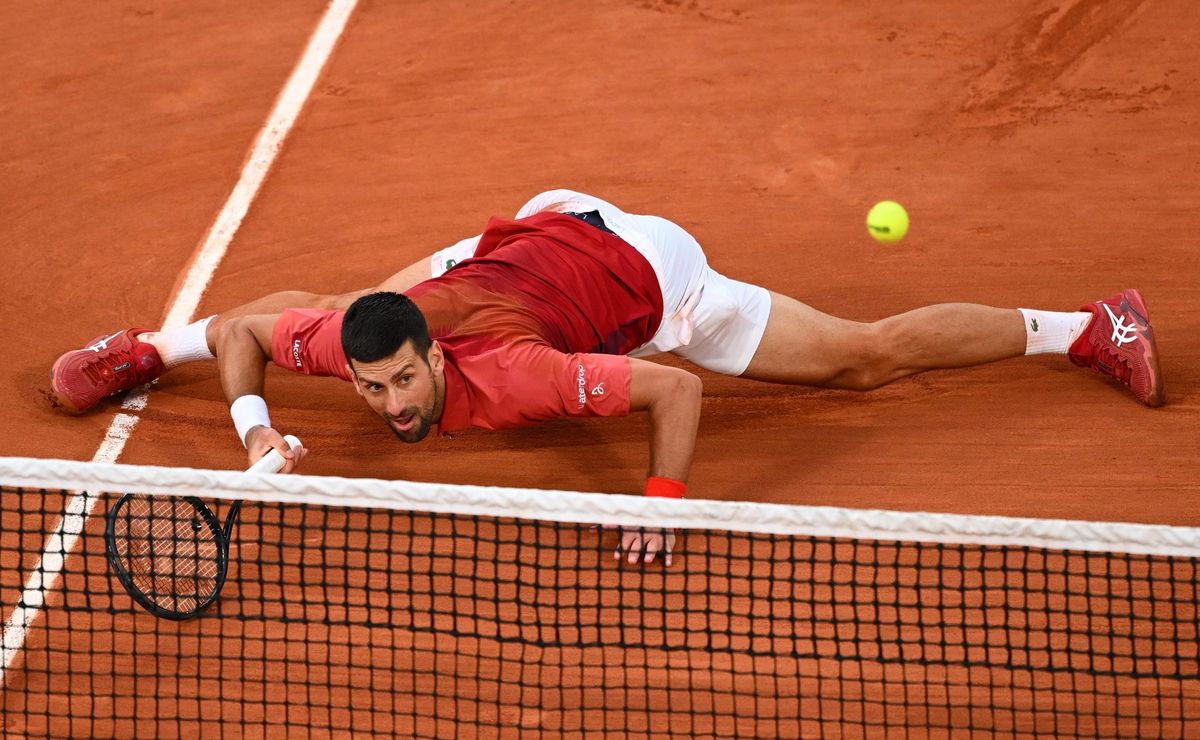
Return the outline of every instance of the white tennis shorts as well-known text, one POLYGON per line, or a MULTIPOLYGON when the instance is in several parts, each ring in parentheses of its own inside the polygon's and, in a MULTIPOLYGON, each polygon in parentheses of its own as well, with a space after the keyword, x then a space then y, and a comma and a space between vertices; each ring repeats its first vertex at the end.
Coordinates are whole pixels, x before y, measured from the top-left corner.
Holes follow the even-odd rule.
MULTIPOLYGON (((770 313, 770 294, 763 288, 730 279, 711 269, 698 242, 684 229, 668 220, 655 216, 629 214, 598 198, 569 190, 553 190, 536 195, 518 211, 516 218, 522 218, 541 212, 580 212, 597 211, 611 230, 645 257, 657 276, 663 296, 663 320, 653 339, 629 353, 636 358, 670 351, 710 371, 736 376, 743 373, 756 353, 770 313)), ((472 257, 480 237, 475 236, 435 253, 431 259, 432 274, 436 277, 458 262, 472 257)))

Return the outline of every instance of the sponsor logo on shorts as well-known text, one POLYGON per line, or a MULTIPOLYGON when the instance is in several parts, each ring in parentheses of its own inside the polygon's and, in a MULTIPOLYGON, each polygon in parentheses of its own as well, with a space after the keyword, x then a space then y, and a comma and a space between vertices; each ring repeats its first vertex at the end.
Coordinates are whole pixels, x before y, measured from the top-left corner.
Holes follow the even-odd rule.
POLYGON ((578 390, 578 405, 580 409, 584 408, 587 402, 585 368, 581 362, 577 367, 577 373, 576 377, 578 390))
POLYGON ((298 370, 303 369, 303 364, 301 356, 302 344, 302 339, 294 339, 292 347, 292 355, 295 366, 298 370))

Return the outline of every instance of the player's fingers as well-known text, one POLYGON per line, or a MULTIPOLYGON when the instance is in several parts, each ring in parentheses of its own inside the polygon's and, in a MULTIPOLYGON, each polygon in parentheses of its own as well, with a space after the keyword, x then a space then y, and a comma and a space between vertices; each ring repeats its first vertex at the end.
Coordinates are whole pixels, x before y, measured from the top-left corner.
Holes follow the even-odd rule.
POLYGON ((643 548, 643 536, 640 529, 629 529, 624 531, 622 538, 622 548, 627 554, 627 561, 632 564, 638 562, 643 548))
POLYGON ((614 551, 614 559, 618 560, 621 558, 624 551, 626 549, 627 539, 629 535, 628 531, 622 530, 616 547, 614 551))
POLYGON ((676 535, 674 530, 668 530, 666 535, 663 560, 666 567, 670 567, 672 563, 672 554, 676 541, 676 535))
MULTIPOLYGON (((286 462, 284 467, 281 472, 285 473, 289 473, 293 472, 307 453, 307 449, 301 446, 289 449, 288 455, 285 455, 286 462)), ((288 446, 285 441, 285 446, 288 446)))
POLYGON ((291 448, 295 464, 299 464, 307 454, 307 449, 301 445, 291 448))
POLYGON ((271 447, 282 455, 285 461, 284 467, 279 471, 284 474, 292 472, 299 459, 299 455, 294 451, 283 437, 277 433, 274 433, 271 442, 271 447))
POLYGON ((282 457, 284 465, 277 471, 284 474, 292 472, 304 453, 304 450, 293 451, 287 440, 275 430, 267 427, 259 427, 251 431, 252 436, 248 436, 248 453, 252 466, 274 451, 282 457))
POLYGON ((661 533, 657 530, 650 530, 644 534, 644 547, 643 562, 648 564, 653 562, 657 553, 661 550, 663 545, 661 533))

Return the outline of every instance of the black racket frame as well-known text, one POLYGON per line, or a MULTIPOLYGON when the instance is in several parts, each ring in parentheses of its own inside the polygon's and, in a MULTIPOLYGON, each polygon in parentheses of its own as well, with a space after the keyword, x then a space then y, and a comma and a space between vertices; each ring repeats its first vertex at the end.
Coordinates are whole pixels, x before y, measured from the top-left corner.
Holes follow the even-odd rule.
POLYGON ((161 618, 178 621, 190 619, 200 615, 216 601, 222 591, 228 574, 230 541, 241 507, 241 501, 234 501, 227 512, 225 524, 221 525, 215 513, 199 498, 187 496, 180 498, 192 506, 196 514, 212 531, 217 541, 217 565, 216 586, 210 596, 188 611, 169 609, 160 605, 135 585, 132 574, 127 571, 122 563, 118 548, 115 529, 122 509, 132 499, 143 494, 127 493, 122 495, 106 514, 105 539, 105 552, 111 570, 124 589, 137 604, 150 613, 161 618))

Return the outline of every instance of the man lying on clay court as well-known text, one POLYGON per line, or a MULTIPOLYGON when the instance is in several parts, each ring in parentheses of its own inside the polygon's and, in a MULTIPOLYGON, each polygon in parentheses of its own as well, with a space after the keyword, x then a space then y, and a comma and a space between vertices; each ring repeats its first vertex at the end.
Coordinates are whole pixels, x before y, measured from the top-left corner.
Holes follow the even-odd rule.
MULTIPOLYGON (((346 379, 403 442, 419 442, 435 423, 443 434, 467 427, 501 429, 567 416, 623 416, 633 411, 649 411, 652 426, 651 459, 645 495, 679 497, 685 493, 701 407, 701 379, 688 371, 635 358, 669 351, 713 372, 765 381, 867 391, 924 370, 971 366, 1026 354, 1065 353, 1073 363, 1118 379, 1146 406, 1160 406, 1165 398, 1155 344, 1142 295, 1133 289, 1066 313, 956 303, 927 306, 869 324, 834 318, 788 297, 728 278, 710 269, 699 243, 682 228, 660 217, 629 214, 598 198, 558 189, 535 196, 511 220, 491 219, 482 235, 466 239, 400 271, 373 289, 337 296, 282 291, 182 328, 156 332, 128 328, 60 356, 50 373, 56 402, 72 413, 87 411, 106 397, 147 382, 180 363, 216 358, 236 429, 253 462, 273 447, 289 458, 288 472, 300 461, 272 426, 262 395, 266 360, 297 372, 346 379)), ((660 551, 669 566, 674 536, 667 531, 623 531, 619 553, 650 563, 660 551)))

